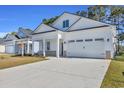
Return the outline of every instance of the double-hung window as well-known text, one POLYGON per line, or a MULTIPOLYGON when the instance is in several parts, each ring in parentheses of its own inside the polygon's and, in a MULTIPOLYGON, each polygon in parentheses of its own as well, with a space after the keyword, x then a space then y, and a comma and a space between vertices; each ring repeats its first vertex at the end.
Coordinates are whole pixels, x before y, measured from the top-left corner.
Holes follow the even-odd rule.
POLYGON ((64 20, 63 23, 63 28, 69 27, 69 20, 64 20))

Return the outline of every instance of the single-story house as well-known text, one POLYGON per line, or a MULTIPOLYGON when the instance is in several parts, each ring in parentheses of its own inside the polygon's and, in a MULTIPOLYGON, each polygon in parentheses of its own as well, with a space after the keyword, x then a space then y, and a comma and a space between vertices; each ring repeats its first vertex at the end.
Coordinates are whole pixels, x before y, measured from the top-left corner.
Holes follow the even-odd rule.
POLYGON ((39 53, 43 55, 44 56, 49 56, 47 55, 55 56, 59 58, 60 56, 71 57, 81 57, 100 58, 113 58, 115 54, 116 50, 116 37, 115 39, 116 33, 116 27, 112 25, 104 23, 87 18, 70 13, 66 12, 65 12, 58 17, 51 25, 47 25, 42 23, 33 31, 32 36, 32 55, 39 53))
POLYGON ((19 28, 17 33, 15 34, 8 34, 4 37, 5 49, 5 53, 16 54, 31 54, 32 52, 32 41, 30 37, 30 36, 32 32, 32 30, 28 29, 19 28))
POLYGON ((0 38, 0 53, 5 53, 5 47, 3 38, 0 38))

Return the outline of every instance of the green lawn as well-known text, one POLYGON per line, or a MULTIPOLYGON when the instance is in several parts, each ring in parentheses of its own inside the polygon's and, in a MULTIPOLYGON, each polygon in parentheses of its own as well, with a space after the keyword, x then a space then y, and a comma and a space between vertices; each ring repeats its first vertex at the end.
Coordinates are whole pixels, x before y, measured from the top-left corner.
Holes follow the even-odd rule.
POLYGON ((3 69, 17 66, 31 63, 38 62, 45 60, 46 60, 46 58, 39 56, 22 56, 24 57, 20 56, 17 56, 5 54, 0 54, 0 69, 3 69))
POLYGON ((116 58, 111 61, 113 62, 111 62, 108 70, 105 76, 101 86, 103 88, 119 88, 124 87, 124 74, 123 76, 124 68, 124 54, 120 55, 122 56, 116 56, 116 58))

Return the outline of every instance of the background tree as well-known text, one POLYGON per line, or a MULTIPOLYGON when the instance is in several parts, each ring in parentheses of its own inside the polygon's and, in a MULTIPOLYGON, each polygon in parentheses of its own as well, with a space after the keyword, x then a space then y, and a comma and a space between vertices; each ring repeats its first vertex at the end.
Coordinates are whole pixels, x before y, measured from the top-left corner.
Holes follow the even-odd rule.
POLYGON ((77 11, 76 14, 80 16, 87 17, 88 16, 87 11, 82 11, 84 10, 80 11, 77 11))
POLYGON ((16 35, 16 32, 11 32, 12 35, 16 35))
POLYGON ((55 17, 48 19, 43 19, 43 23, 48 25, 53 23, 59 16, 55 16, 55 17))
POLYGON ((115 25, 116 25, 116 29, 118 34, 118 39, 117 37, 118 41, 118 46, 117 51, 119 54, 119 50, 120 42, 124 41, 123 40, 122 36, 123 38, 123 32, 124 28, 123 30, 124 26, 124 23, 123 25, 124 19, 123 17, 124 13, 124 8, 119 6, 111 6, 111 15, 110 16, 112 17, 113 21, 112 23, 115 25))
POLYGON ((100 5, 94 5, 96 6, 92 6, 88 8, 88 17, 95 20, 99 21, 101 17, 105 16, 106 14, 106 6, 100 5))

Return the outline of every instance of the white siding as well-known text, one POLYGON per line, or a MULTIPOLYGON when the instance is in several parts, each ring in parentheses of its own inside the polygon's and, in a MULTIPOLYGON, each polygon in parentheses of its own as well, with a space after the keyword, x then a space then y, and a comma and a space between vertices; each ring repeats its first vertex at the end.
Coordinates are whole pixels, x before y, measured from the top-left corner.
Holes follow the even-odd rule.
MULTIPOLYGON (((50 41, 50 50, 48 51, 56 51, 56 39, 50 39, 52 40, 46 40, 46 42, 47 43, 47 41, 50 41)), ((47 51, 47 45, 46 43, 46 51, 47 51)))
POLYGON ((44 24, 41 24, 35 31, 34 33, 43 32, 54 30, 55 30, 55 29, 51 27, 44 24))
POLYGON ((71 30, 80 29, 93 27, 106 25, 106 24, 96 21, 86 18, 83 17, 69 29, 67 30, 71 30))
POLYGON ((0 53, 5 53, 5 46, 4 45, 0 45, 0 53))
POLYGON ((5 48, 5 52, 10 54, 14 54, 15 52, 15 46, 13 45, 6 45, 5 48))
POLYGON ((15 53, 15 41, 9 41, 5 42, 5 52, 8 53, 13 53, 11 54, 15 53))

